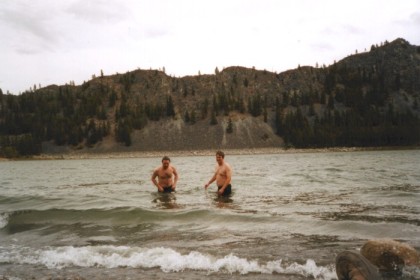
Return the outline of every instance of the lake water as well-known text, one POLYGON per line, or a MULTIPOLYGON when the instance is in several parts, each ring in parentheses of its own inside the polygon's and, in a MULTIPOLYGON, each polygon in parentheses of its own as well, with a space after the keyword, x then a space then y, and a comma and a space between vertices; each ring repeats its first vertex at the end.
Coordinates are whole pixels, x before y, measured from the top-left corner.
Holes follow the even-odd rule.
MULTIPOLYGON (((0 161, 0 279, 55 279, 71 279, 79 277, 88 279, 336 279, 334 263, 336 254, 344 250, 359 249, 367 239, 390 238, 409 243, 415 249, 420 250, 420 150, 386 151, 307 153, 291 153, 268 155, 226 155, 225 159, 233 168, 233 196, 218 199, 214 183, 206 192, 203 186, 212 177, 216 162, 214 156, 172 157, 172 164, 177 167, 180 177, 176 193, 160 195, 150 181, 152 170, 160 164, 161 158, 97 159, 32 161, 0 161)), ((405 270, 403 279, 420 279, 420 269, 411 267, 405 270)))

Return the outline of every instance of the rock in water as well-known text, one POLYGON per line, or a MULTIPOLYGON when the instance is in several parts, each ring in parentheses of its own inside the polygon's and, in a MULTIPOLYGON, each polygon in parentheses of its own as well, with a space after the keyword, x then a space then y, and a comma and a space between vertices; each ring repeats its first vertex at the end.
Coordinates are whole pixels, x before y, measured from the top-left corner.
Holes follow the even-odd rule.
POLYGON ((365 243, 361 249, 361 254, 367 259, 374 265, 378 267, 380 272, 385 275, 401 275, 403 269, 405 265, 419 265, 419 255, 416 250, 407 244, 402 243, 394 240, 388 239, 382 239, 378 240, 370 240, 365 243))
POLYGON ((338 280, 380 280, 382 279, 376 267, 371 264, 364 256, 355 251, 345 251, 336 256, 336 271, 338 280))

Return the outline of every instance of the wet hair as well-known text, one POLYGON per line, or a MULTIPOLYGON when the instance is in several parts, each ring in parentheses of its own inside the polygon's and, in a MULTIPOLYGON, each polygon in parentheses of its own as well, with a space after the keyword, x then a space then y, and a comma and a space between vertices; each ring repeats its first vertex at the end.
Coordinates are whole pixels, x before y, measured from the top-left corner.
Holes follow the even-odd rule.
POLYGON ((218 155, 222 157, 223 159, 225 155, 223 151, 219 150, 216 152, 216 157, 218 155))
POLYGON ((170 158, 168 156, 164 156, 162 159, 162 163, 165 159, 166 160, 170 161, 170 158))

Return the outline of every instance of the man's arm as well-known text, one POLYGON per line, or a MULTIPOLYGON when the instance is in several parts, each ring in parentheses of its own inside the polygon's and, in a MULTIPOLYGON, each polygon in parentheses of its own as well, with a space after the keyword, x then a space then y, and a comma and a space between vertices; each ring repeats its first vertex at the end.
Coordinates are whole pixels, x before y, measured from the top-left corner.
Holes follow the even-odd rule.
POLYGON ((175 190, 176 188, 177 182, 179 178, 177 171, 175 167, 172 167, 173 170, 174 180, 172 187, 172 190, 175 190))
POLYGON ((205 186, 205 189, 207 189, 210 185, 212 183, 216 180, 217 172, 217 170, 213 176, 205 186))
POLYGON ((158 177, 158 171, 159 170, 155 169, 152 175, 151 180, 153 184, 157 187, 159 192, 163 192, 163 189, 156 180, 156 177, 158 177))

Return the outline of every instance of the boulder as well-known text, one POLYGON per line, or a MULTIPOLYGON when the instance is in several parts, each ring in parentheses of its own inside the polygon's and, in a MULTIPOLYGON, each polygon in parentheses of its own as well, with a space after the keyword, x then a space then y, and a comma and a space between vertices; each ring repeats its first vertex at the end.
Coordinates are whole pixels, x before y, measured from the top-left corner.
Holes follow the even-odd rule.
POLYGON ((378 240, 369 240, 362 246, 361 250, 361 254, 373 264, 377 267, 382 274, 388 274, 401 275, 403 270, 404 266, 413 265, 419 265, 419 255, 415 249, 409 245, 394 240, 388 239, 380 239, 378 240))
POLYGON ((377 268, 370 263, 366 258, 359 253, 355 251, 344 251, 339 254, 336 258, 336 273, 339 280, 382 280, 377 268))

